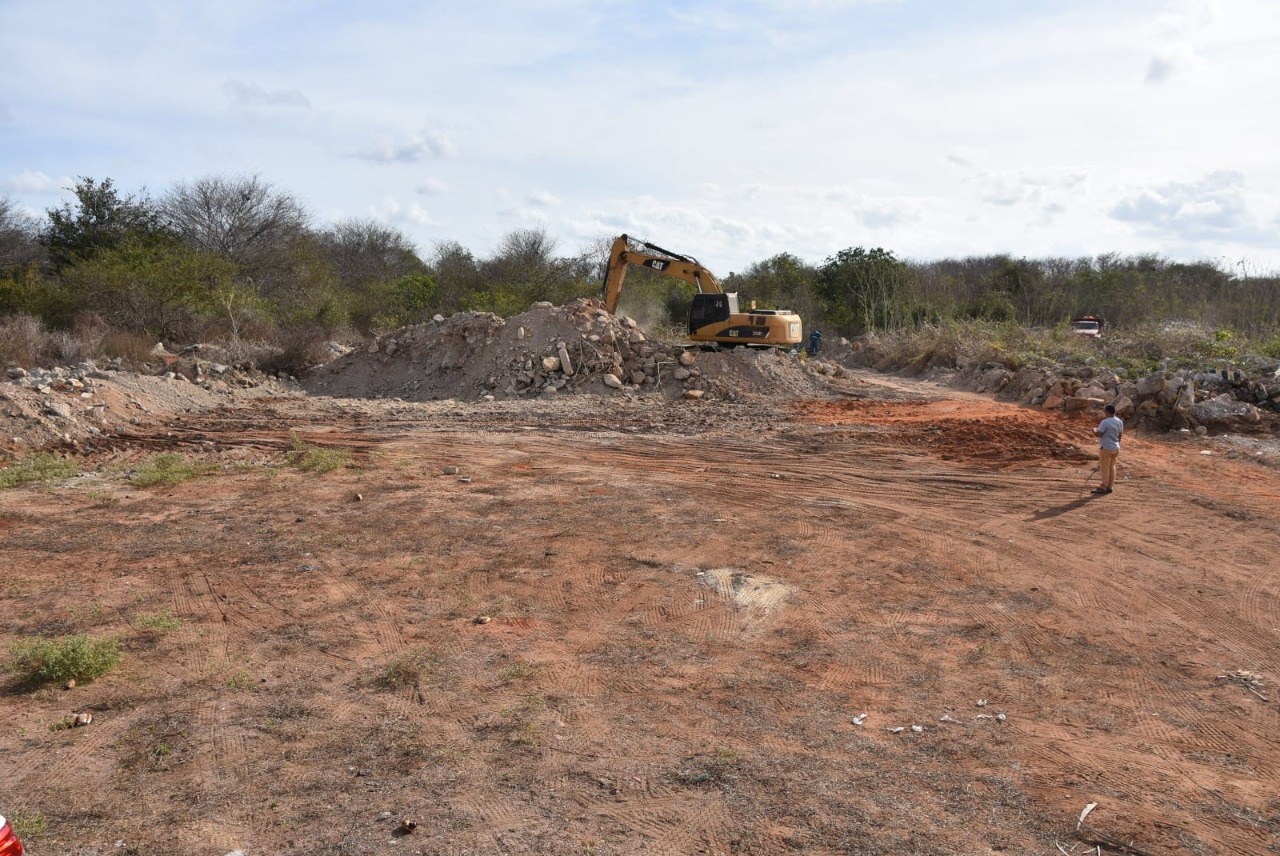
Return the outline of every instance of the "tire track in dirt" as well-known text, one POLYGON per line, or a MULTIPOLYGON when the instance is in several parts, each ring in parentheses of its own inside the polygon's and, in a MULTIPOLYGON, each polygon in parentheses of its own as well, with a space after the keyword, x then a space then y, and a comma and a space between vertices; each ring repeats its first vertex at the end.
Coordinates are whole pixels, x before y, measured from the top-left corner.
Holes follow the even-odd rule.
POLYGON ((644 837, 646 851, 677 856, 697 852, 698 837, 708 833, 713 841, 719 840, 712 830, 726 825, 728 821, 727 813, 721 800, 715 796, 691 797, 686 793, 667 793, 640 799, 630 796, 614 804, 601 806, 600 815, 625 827, 633 833, 644 837))
POLYGON ((1239 598, 1238 613, 1240 619, 1250 625, 1264 632, 1269 630, 1280 635, 1280 563, 1272 563, 1261 568, 1245 580, 1244 589, 1239 598))
MULTIPOLYGON (((1191 624, 1199 628, 1217 643, 1224 643, 1230 652, 1237 655, 1242 662, 1259 664, 1263 670, 1275 673, 1280 663, 1274 641, 1259 637, 1257 626, 1242 620, 1235 614, 1214 609, 1166 586, 1160 586, 1149 589, 1150 598, 1160 605, 1169 616, 1171 621, 1183 626, 1191 624)), ((1233 569, 1248 578, 1246 569, 1233 569)))
POLYGON ((340 626, 344 631, 344 641, 364 656, 371 650, 381 653, 383 649, 370 621, 357 619, 368 607, 370 601, 374 596, 348 574, 338 575, 331 572, 324 576, 318 590, 323 593, 327 602, 326 614, 343 617, 340 626))
POLYGON ((182 575, 175 590, 174 601, 180 615, 196 616, 203 615, 204 621, 186 623, 178 630, 179 650, 187 657, 196 682, 224 676, 233 664, 229 648, 229 635, 222 608, 203 576, 197 579, 194 574, 187 573, 182 575))
POLYGON ((47 747, 36 764, 9 767, 6 776, 6 785, 13 794, 26 793, 43 788, 76 789, 85 781, 104 781, 110 778, 115 769, 115 758, 110 749, 126 737, 140 714, 133 712, 112 712, 108 715, 97 713, 92 727, 70 729, 54 732, 44 741, 47 747))
POLYGON ((216 695, 202 702, 194 716, 198 735, 210 746, 209 763, 213 766, 215 775, 227 777, 233 781, 239 781, 250 774, 250 753, 245 735, 230 723, 230 710, 233 705, 225 698, 216 695))

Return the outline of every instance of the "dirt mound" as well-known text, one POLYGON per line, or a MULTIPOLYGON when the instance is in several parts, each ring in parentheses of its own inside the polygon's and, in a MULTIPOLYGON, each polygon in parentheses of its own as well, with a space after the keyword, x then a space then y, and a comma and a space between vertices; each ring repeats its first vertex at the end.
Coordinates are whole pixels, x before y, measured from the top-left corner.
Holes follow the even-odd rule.
POLYGON ((1084 462, 1094 459, 1094 453, 1081 448, 1080 441, 1088 436, 1089 430, 1061 415, 1029 410, 1012 411, 983 402, 958 403, 954 401, 918 402, 867 401, 805 401, 793 406, 793 413, 798 420, 820 425, 852 427, 861 432, 862 440, 891 446, 921 449, 946 460, 1005 467, 1050 461, 1084 462))
POLYGON ((450 399, 513 398, 580 392, 604 394, 660 393, 669 396, 732 398, 754 395, 815 395, 834 378, 849 374, 832 363, 806 363, 798 355, 772 350, 738 348, 725 351, 702 351, 655 339, 628 317, 610 315, 599 301, 583 298, 561 306, 538 302, 520 315, 505 319, 490 313, 460 313, 378 337, 366 347, 318 368, 302 381, 309 393, 354 398, 393 398, 411 401, 450 399))
POLYGON ((246 370, 192 358, 165 363, 172 370, 156 375, 101 368, 89 361, 76 366, 34 370, 8 369, 5 382, 0 384, 0 456, 55 446, 74 447, 98 437, 130 430, 131 426, 154 422, 176 414, 210 408, 240 399, 274 395, 298 391, 289 382, 266 377, 261 372, 246 370))

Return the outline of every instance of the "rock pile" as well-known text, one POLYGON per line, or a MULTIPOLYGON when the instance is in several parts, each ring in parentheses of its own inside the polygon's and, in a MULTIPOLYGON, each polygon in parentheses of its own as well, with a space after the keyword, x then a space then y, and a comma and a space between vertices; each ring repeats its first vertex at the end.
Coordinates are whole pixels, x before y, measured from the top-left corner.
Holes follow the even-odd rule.
POLYGON ((975 391, 993 393, 1051 410, 1074 411, 1114 404, 1120 417, 1137 422, 1137 426, 1164 430, 1188 428, 1202 433, 1217 432, 1243 433, 1274 430, 1280 423, 1280 382, 1269 384, 1238 371, 1222 370, 1218 372, 1160 371, 1135 380, 1125 379, 1106 368, 1057 369, 1024 368, 1014 372, 994 365, 961 372, 960 379, 975 391))
POLYGON ((631 318, 609 314, 598 300, 581 298, 560 306, 540 302, 508 320, 489 313, 460 313, 383 335, 364 347, 314 370, 302 381, 309 392, 343 397, 388 398, 416 401, 444 399, 527 398, 579 392, 636 394, 649 391, 670 396, 728 398, 782 387, 811 393, 820 378, 846 372, 829 363, 810 370, 794 355, 742 348, 729 352, 703 352, 662 342, 650 336, 631 318))
POLYGON ((195 358, 163 359, 163 374, 149 375, 121 369, 118 361, 105 362, 102 367, 90 360, 73 366, 31 369, 5 368, 0 385, 0 454, 60 444, 76 444, 87 439, 114 433, 151 418, 181 411, 215 406, 234 395, 272 395, 288 391, 288 387, 253 370, 222 365, 195 358))

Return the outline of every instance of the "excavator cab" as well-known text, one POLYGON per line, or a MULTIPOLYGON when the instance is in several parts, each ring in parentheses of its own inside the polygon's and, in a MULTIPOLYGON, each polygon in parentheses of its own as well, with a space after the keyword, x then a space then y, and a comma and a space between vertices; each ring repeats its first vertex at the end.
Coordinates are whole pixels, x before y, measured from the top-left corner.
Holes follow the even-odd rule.
POLYGON ((688 332, 692 335, 708 325, 728 321, 730 316, 738 313, 737 295, 730 293, 702 293, 694 295, 688 316, 688 332))

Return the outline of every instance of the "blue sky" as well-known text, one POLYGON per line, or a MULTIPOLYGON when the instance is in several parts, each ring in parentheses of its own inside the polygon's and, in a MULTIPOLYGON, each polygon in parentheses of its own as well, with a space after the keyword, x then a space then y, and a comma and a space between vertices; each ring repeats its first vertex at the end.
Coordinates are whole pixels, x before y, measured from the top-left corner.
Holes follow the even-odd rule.
POLYGON ((847 0, 449 2, 256 0, 205 2, 0 0, 0 192, 39 214, 64 202, 76 177, 112 178, 123 190, 161 194, 174 184, 211 175, 257 175, 303 200, 320 226, 348 217, 374 217, 399 227, 428 256, 436 243, 454 240, 484 256, 512 229, 542 226, 566 255, 623 231, 697 257, 722 275, 784 251, 816 263, 848 246, 880 246, 917 260, 1007 252, 1030 257, 1152 253, 1175 259, 1210 259, 1253 274, 1280 272, 1280 113, 1269 105, 1280 86, 1280 16, 1271 0, 1129 0, 1054 2, 847 0))

